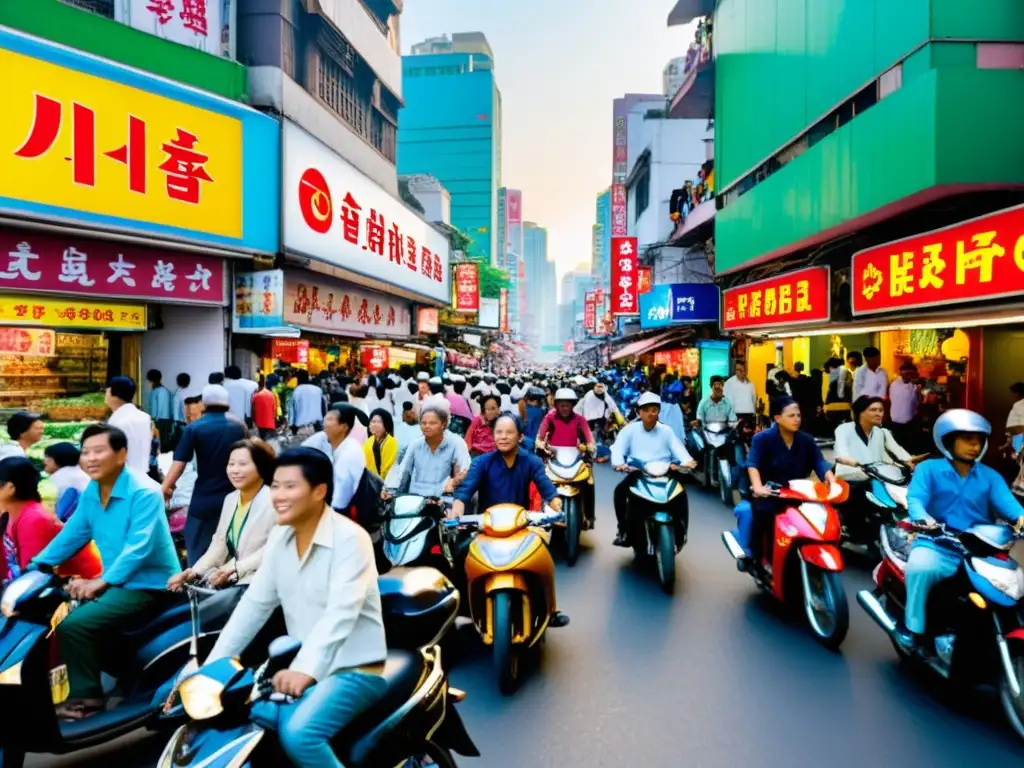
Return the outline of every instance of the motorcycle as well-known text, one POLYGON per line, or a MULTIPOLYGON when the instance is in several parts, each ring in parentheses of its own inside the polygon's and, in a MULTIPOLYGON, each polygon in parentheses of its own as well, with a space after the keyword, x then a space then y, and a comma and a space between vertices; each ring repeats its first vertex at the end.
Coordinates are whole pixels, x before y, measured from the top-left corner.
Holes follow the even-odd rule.
POLYGON ((10 583, 0 599, 3 617, 0 621, 0 710, 7 714, 0 720, 0 768, 20 768, 27 752, 65 754, 106 742, 140 727, 157 728, 164 697, 161 692, 188 661, 209 652, 241 597, 242 589, 209 590, 187 584, 186 595, 141 629, 108 638, 102 650, 104 694, 116 693, 120 698, 113 707, 78 721, 61 722, 54 709, 69 697, 68 669, 52 659, 50 638, 57 625, 69 612, 67 596, 58 577, 43 571, 29 571, 10 583))
POLYGON ((762 562, 750 563, 734 531, 724 531, 721 537, 727 550, 751 574, 757 585, 780 602, 794 605, 800 599, 809 626, 816 640, 829 650, 837 650, 845 639, 849 626, 849 609, 841 579, 844 564, 840 550, 841 526, 835 506, 846 499, 850 488, 844 481, 838 481, 830 486, 808 480, 792 480, 787 487, 768 484, 774 496, 786 502, 775 516, 773 526, 765 531, 762 562))
POLYGON ((882 526, 893 524, 907 516, 907 494, 913 471, 908 465, 885 462, 874 462, 860 465, 859 469, 870 479, 869 489, 865 495, 867 504, 857 509, 850 509, 848 504, 839 508, 844 543, 863 549, 873 556, 881 557, 880 533, 882 526))
POLYGON ((532 513, 515 503, 493 505, 481 515, 468 515, 447 520, 445 524, 451 530, 463 529, 478 530, 471 542, 465 564, 468 600, 473 621, 485 645, 492 646, 495 670, 501 692, 506 695, 513 693, 519 681, 521 657, 541 641, 556 610, 555 587, 555 566, 548 547, 550 535, 546 528, 564 520, 563 514, 550 511, 532 513))
POLYGON ((587 525, 592 510, 584 510, 585 489, 587 485, 594 485, 593 473, 587 453, 576 448, 551 446, 545 453, 548 457, 546 464, 546 474, 555 486, 557 491, 563 502, 564 525, 558 526, 563 529, 566 547, 566 562, 570 567, 575 565, 579 555, 581 533, 587 525))
POLYGON ((695 448, 695 456, 699 457, 697 473, 704 489, 718 488, 721 501, 731 508, 733 504, 732 495, 733 485, 732 468, 738 424, 730 425, 724 422, 712 422, 701 425, 700 429, 691 429, 689 433, 689 441, 695 448))
MULTIPOLYGON (((397 569, 380 578, 381 594, 387 631, 388 654, 381 676, 388 686, 381 700, 332 739, 332 748, 347 767, 366 768, 373 766, 456 766, 451 752, 475 758, 480 755, 453 705, 464 698, 464 693, 449 687, 439 644, 458 613, 459 592, 439 572, 427 568, 397 569)), ((158 762, 159 768, 218 766, 277 766, 289 764, 268 722, 276 722, 276 716, 262 717, 259 725, 250 721, 250 711, 293 702, 293 698, 270 691, 273 675, 291 663, 302 644, 290 637, 280 637, 270 644, 269 660, 256 669, 246 668, 235 659, 223 659, 207 664, 191 675, 183 675, 166 704, 169 716, 184 714, 192 720, 174 732, 158 762)))
POLYGON ((1024 616, 1019 603, 1024 596, 1024 572, 1008 553, 1020 536, 1005 525, 980 524, 960 533, 940 525, 932 530, 906 520, 883 529, 883 559, 872 574, 876 589, 858 591, 857 601, 890 638, 901 659, 922 662, 959 688, 992 685, 997 691, 1006 717, 1017 738, 1024 740, 1024 616), (908 652, 895 638, 903 619, 906 603, 906 570, 912 535, 928 536, 943 549, 960 557, 962 563, 956 575, 932 587, 927 604, 927 634, 934 639, 936 656, 908 652))
POLYGON ((688 533, 688 521, 682 520, 678 510, 686 503, 685 488, 679 479, 669 474, 673 466, 668 462, 649 462, 645 464, 637 461, 630 461, 628 465, 641 474, 630 486, 630 498, 627 516, 628 536, 633 548, 636 561, 640 562, 654 558, 661 587, 666 594, 673 594, 675 586, 675 557, 685 544, 688 533))
POLYGON ((429 498, 412 494, 401 494, 392 497, 382 525, 383 551, 389 562, 394 566, 423 566, 435 568, 447 575, 451 573, 450 558, 444 550, 444 538, 442 534, 442 525, 448 503, 442 498, 429 498))

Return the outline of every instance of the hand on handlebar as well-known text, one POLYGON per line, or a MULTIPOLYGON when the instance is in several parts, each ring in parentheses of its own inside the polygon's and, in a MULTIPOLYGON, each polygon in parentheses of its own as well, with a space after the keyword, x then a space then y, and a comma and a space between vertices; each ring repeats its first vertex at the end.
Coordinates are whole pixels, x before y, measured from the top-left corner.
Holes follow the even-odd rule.
POLYGON ((837 456, 835 459, 835 463, 844 465, 853 468, 857 468, 861 466, 860 462, 852 458, 846 457, 837 456))
POLYGON ((1019 535, 1024 531, 1024 515, 1018 518, 1016 523, 1012 526, 1015 533, 1019 535))
POLYGON ((630 473, 637 471, 637 468, 626 464, 622 464, 615 467, 615 471, 621 472, 630 473))
POLYGON ((775 495, 771 488, 763 485, 752 488, 752 495, 756 498, 771 498, 775 495))
POLYGON ((670 468, 672 471, 679 472, 696 468, 697 464, 693 459, 688 461, 681 464, 675 463, 670 464, 670 468))

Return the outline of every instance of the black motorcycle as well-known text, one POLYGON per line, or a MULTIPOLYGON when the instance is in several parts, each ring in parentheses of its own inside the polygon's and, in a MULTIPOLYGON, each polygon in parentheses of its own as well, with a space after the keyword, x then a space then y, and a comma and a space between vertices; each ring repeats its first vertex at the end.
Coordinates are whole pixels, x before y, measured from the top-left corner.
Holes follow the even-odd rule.
MULTIPOLYGON (((458 613, 459 593, 439 572, 429 568, 397 569, 380 578, 389 652, 382 675, 388 686, 381 701, 337 735, 331 745, 344 765, 361 768, 376 766, 456 766, 452 753, 475 757, 480 755, 453 705, 465 696, 449 686, 439 644, 458 613)), ((257 669, 247 668, 232 659, 215 660, 179 683, 170 702, 168 717, 181 710, 193 720, 175 731, 157 765, 181 768, 208 766, 279 766, 289 764, 272 729, 250 722, 250 710, 256 707, 271 707, 293 701, 288 697, 271 692, 270 683, 275 672, 288 667, 302 644, 285 636, 271 643, 269 660, 257 669)))

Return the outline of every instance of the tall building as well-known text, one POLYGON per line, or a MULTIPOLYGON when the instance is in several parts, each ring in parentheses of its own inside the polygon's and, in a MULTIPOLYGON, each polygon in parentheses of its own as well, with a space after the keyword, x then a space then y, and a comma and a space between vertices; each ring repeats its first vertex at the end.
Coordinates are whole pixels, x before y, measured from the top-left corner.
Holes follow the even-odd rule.
POLYGON ((480 251, 495 263, 496 245, 497 190, 501 182, 501 96, 495 80, 493 54, 484 34, 475 32, 430 39, 412 46, 412 54, 402 57, 404 105, 399 118, 398 141, 398 168, 401 175, 429 174, 437 178, 451 195, 451 223, 471 237, 480 251))
POLYGON ((546 229, 532 222, 524 222, 524 248, 523 259, 525 275, 525 282, 520 289, 525 301, 525 311, 523 319, 523 339, 537 348, 558 343, 556 330, 557 324, 557 288, 555 264, 548 257, 548 241, 546 229))

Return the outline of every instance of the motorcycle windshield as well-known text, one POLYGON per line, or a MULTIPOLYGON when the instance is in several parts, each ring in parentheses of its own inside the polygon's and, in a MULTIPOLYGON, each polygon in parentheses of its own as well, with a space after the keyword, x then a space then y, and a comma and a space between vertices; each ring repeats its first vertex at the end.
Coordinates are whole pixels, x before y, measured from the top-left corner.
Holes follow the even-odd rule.
POLYGON ((394 499, 394 511, 396 515, 403 516, 410 516, 415 515, 422 510, 425 504, 425 498, 418 496, 401 496, 394 499))
POLYGON ((553 447, 553 461, 561 467, 570 468, 575 466, 578 462, 580 458, 580 453, 576 448, 568 447, 553 447))

